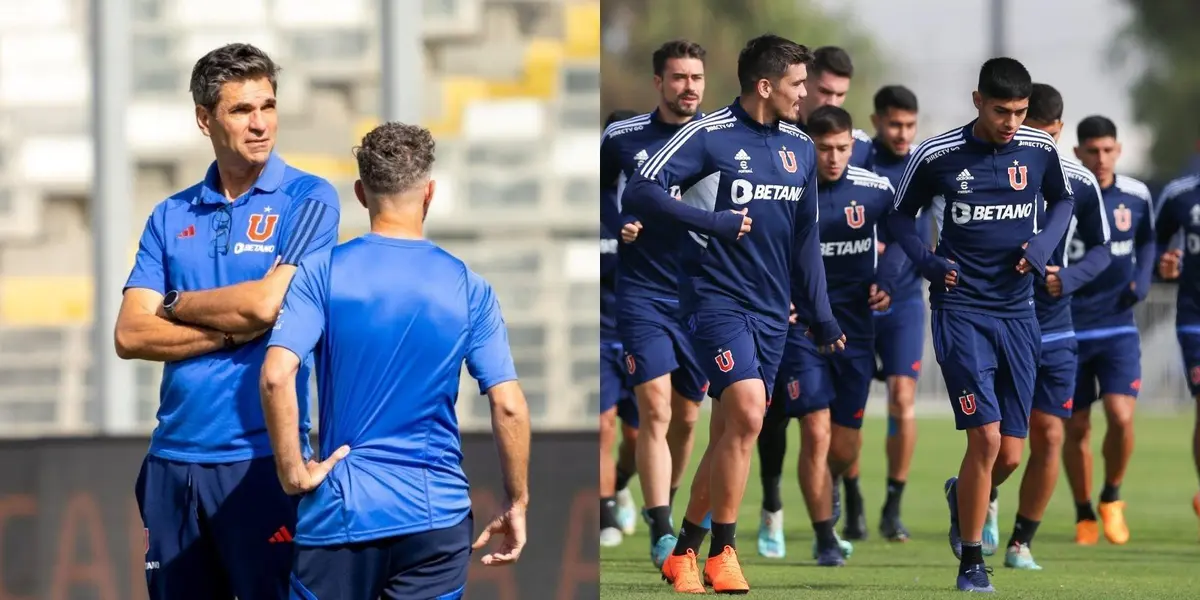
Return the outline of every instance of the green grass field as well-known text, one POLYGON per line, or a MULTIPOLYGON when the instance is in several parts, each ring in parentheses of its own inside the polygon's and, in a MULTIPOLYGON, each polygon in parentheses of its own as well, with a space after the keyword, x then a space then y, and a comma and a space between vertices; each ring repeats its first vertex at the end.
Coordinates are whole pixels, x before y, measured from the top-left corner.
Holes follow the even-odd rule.
MULTIPOLYGON (((927 599, 960 594, 953 586, 957 563, 947 544, 948 513, 942 492, 943 481, 955 473, 966 441, 947 418, 920 420, 919 437, 912 471, 905 493, 903 517, 913 536, 909 543, 895 544, 878 540, 877 521, 885 492, 884 421, 877 417, 866 422, 862 482, 871 539, 857 544, 845 568, 817 568, 810 555, 812 532, 795 477, 795 458, 799 446, 797 425, 789 428, 789 453, 784 476, 785 531, 788 541, 786 560, 768 560, 757 556, 756 541, 761 495, 756 457, 739 520, 738 550, 754 598, 781 598, 927 599)), ((995 571, 992 581, 999 594, 1014 598, 1088 599, 1200 598, 1200 545, 1190 500, 1198 487, 1190 456, 1192 415, 1173 417, 1138 417, 1137 446, 1122 491, 1132 538, 1125 546, 1111 546, 1102 537, 1099 546, 1079 547, 1073 543, 1074 510, 1065 476, 1061 478, 1032 548, 1043 572, 1019 572, 1004 568, 1002 554, 988 558, 995 571)), ((646 527, 639 521, 638 532, 618 547, 601 550, 601 597, 616 599, 659 598, 675 595, 650 564, 646 527)), ((1001 543, 1011 534, 1021 469, 1000 489, 1001 543)), ((1099 443, 1105 426, 1102 414, 1096 414, 1093 433, 1097 489, 1102 481, 1099 443)), ((702 420, 691 468, 695 465, 707 439, 707 426, 702 420)), ((689 474, 676 504, 685 504, 689 474)), ((636 478, 630 485, 636 497, 640 494, 636 478)), ((675 509, 675 522, 682 520, 682 508, 675 509)))

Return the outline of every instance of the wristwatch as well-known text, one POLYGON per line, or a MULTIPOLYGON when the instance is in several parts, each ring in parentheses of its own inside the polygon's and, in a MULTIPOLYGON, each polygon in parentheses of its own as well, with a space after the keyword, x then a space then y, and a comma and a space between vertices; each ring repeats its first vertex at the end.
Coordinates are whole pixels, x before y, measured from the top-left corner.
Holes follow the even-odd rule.
POLYGON ((224 333, 224 349, 230 349, 234 348, 237 344, 234 337, 231 333, 224 333))
POLYGON ((169 318, 176 321, 178 320, 175 314, 174 310, 180 298, 180 292, 177 290, 170 290, 163 297, 162 305, 165 312, 169 318))

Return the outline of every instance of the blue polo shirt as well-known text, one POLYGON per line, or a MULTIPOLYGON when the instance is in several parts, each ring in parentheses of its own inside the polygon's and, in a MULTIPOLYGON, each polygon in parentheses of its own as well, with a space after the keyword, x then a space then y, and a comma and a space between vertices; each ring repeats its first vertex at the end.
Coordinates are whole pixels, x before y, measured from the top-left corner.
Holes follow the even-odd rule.
MULTIPOLYGON (((143 230, 134 266, 124 288, 146 288, 164 295, 168 290, 190 291, 207 290, 261 279, 279 255, 284 264, 297 265, 303 257, 330 248, 336 242, 340 209, 337 193, 327 180, 291 167, 273 153, 251 190, 229 203, 221 190, 215 161, 203 181, 165 199, 155 207, 143 230)), ((267 335, 241 346, 164 364, 156 426, 151 439, 149 454, 166 459, 194 463, 228 463, 272 455, 262 410, 258 384, 267 335)), ((310 364, 303 365, 298 376, 302 446, 308 453, 310 364)))

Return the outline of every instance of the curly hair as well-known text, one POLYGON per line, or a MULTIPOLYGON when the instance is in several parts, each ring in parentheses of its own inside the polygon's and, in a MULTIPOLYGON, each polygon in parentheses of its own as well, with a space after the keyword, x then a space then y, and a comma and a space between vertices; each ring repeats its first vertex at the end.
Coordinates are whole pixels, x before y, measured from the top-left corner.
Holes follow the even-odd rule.
POLYGON ((428 179, 435 159, 435 142, 430 132, 423 127, 395 122, 390 122, 378 126, 363 137, 361 144, 353 150, 357 161, 360 179, 364 187, 372 193, 382 195, 399 194, 428 179))

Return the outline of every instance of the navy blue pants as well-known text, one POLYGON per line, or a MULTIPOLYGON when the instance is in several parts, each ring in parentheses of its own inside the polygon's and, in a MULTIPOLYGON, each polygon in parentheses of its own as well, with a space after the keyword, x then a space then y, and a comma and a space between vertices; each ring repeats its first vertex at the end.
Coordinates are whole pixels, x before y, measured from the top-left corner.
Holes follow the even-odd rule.
POLYGON ((291 598, 297 600, 457 600, 463 597, 470 560, 474 518, 469 514, 459 524, 446 528, 364 542, 330 546, 297 546, 291 598))
POLYGON ((146 576, 150 600, 251 600, 278 600, 288 598, 288 585, 294 547, 292 543, 298 500, 283 493, 271 457, 224 464, 187 464, 150 456, 144 460, 136 485, 136 497, 146 532, 146 576))

